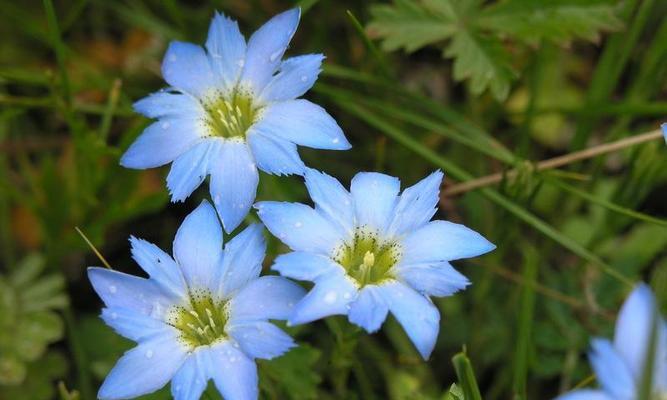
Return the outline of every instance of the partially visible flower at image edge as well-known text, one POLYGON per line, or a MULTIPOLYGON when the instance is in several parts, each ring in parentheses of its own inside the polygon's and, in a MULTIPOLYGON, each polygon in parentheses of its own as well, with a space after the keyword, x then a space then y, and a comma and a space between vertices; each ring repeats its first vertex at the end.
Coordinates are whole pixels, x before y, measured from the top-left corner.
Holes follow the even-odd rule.
POLYGON ((335 178, 309 168, 305 175, 305 183, 316 208, 304 204, 267 201, 256 203, 258 215, 271 232, 294 251, 278 257, 272 268, 287 277, 314 282, 315 286, 296 306, 288 321, 292 324, 301 324, 332 315, 347 315, 349 321, 372 333, 379 329, 390 311, 403 327, 423 358, 428 359, 436 343, 439 330, 440 314, 428 296, 448 296, 467 287, 469 280, 453 268, 449 261, 477 256, 493 250, 495 246, 479 234, 462 225, 440 220, 430 221, 436 211, 443 174, 439 170, 399 194, 400 183, 397 178, 378 173, 362 172, 353 177, 349 193, 335 178))
POLYGON ((637 400, 641 391, 645 391, 650 400, 667 400, 667 322, 659 313, 656 299, 648 286, 642 283, 635 288, 623 305, 616 322, 614 340, 596 338, 592 340, 589 359, 600 386, 600 390, 586 389, 576 390, 561 396, 556 400, 637 400), (646 374, 647 368, 653 371, 651 375, 646 374), (643 387, 649 380, 651 383, 650 387, 643 387), (653 365, 648 364, 651 356, 653 360, 653 365), (649 354, 650 348, 654 350, 653 354, 649 354))
POLYGON ((256 31, 246 43, 235 21, 217 13, 213 18, 204 48, 194 44, 175 41, 170 44, 162 64, 162 75, 170 86, 135 103, 134 109, 147 117, 158 119, 142 133, 121 158, 121 166, 139 169, 152 168, 173 162, 166 181, 173 202, 183 201, 210 175, 210 193, 226 231, 230 232, 240 224, 254 202, 259 179, 258 168, 270 174, 303 174, 305 167, 297 151, 297 145, 320 149, 345 150, 351 147, 337 123, 323 108, 307 100, 298 98, 310 89, 317 79, 324 56, 320 54, 311 54, 282 59, 300 20, 300 11, 297 7, 275 16, 256 31))
POLYGON ((91 267, 88 271, 89 279, 106 306, 102 312, 102 319, 119 334, 139 344, 124 354, 107 376, 98 393, 99 399, 121 399, 137 397, 158 390, 171 380, 171 393, 176 400, 199 399, 211 378, 224 399, 256 399, 258 395, 258 376, 254 358, 269 359, 282 355, 295 345, 291 337, 267 320, 272 319, 286 320, 294 305, 305 295, 303 289, 287 279, 276 276, 259 277, 266 248, 261 224, 252 225, 237 235, 223 248, 222 230, 214 209, 209 203, 204 202, 187 217, 176 234, 173 246, 174 258, 147 241, 131 237, 133 259, 151 276, 147 279, 103 268, 91 267))

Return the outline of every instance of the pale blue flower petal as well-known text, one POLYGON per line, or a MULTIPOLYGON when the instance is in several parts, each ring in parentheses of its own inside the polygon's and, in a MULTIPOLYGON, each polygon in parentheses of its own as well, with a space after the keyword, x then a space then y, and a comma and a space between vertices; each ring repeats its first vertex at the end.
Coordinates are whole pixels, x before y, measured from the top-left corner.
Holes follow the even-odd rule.
POLYGON ((348 316, 349 321, 365 329, 368 333, 372 333, 378 330, 386 319, 388 312, 388 306, 379 287, 375 285, 367 285, 360 290, 356 299, 350 304, 350 308, 348 316))
POLYGON ((126 168, 143 169, 162 166, 172 161, 203 139, 205 133, 200 121, 195 118, 187 118, 165 118, 151 124, 143 132, 121 157, 120 164, 126 168))
POLYGON ((262 112, 261 117, 254 125, 254 129, 289 141, 299 145, 320 149, 341 150, 348 150, 351 146, 341 129, 333 118, 321 107, 309 101, 302 99, 274 103, 267 106, 262 112))
POLYGON ((203 48, 200 46, 185 42, 173 41, 169 45, 162 64, 162 74, 166 82, 175 88, 200 98, 205 98, 215 92, 215 88, 220 86, 220 81, 218 75, 214 74, 207 56, 203 48))
POLYGON ((237 235, 229 242, 225 246, 222 266, 220 270, 221 275, 219 292, 221 296, 227 297, 243 287, 250 282, 258 278, 262 268, 262 264, 266 251, 266 242, 263 233, 263 226, 257 223, 249 226, 237 235))
POLYGON ((621 355, 618 354, 611 342, 605 339, 594 339, 591 343, 592 349, 589 355, 590 362, 596 374, 596 378, 604 390, 613 397, 620 399, 630 399, 634 398, 636 389, 634 379, 630 370, 621 355))
POLYGON ((263 171, 275 175, 303 175, 305 167, 298 153, 296 144, 272 135, 266 135, 258 130, 251 128, 247 137, 248 143, 257 162, 257 166, 263 171))
POLYGON ((167 90, 162 90, 146 97, 134 103, 133 107, 135 111, 147 117, 152 118, 175 117, 191 117, 198 116, 205 117, 206 112, 199 101, 194 97, 188 94, 175 92, 167 90))
POLYGON ((583 389, 561 395, 555 400, 617 400, 607 395, 602 391, 598 390, 583 389))
POLYGON ((199 400, 203 392, 206 388, 210 375, 209 370, 215 367, 211 365, 210 354, 210 349, 207 347, 199 347, 194 350, 174 376, 171 385, 171 389, 172 395, 175 400, 199 400))
POLYGON ((136 342, 146 339, 157 334, 172 330, 172 327, 161 320, 156 319, 149 316, 127 308, 114 307, 112 308, 103 308, 101 317, 107 325, 111 327, 120 335, 136 342))
POLYGON ((439 297, 448 296, 466 288, 470 283, 466 277, 457 271, 447 262, 435 262, 437 263, 414 264, 407 265, 399 264, 396 268, 397 275, 405 282, 413 288, 427 295, 439 297))
POLYGON ((180 266, 190 289, 195 290, 217 288, 218 282, 214 279, 222 257, 222 246, 223 242, 222 231, 215 210, 207 201, 203 201, 194 211, 187 216, 177 231, 173 246, 174 257, 180 266))
POLYGON ((321 65, 324 58, 323 54, 308 54, 287 59, 280 64, 279 71, 271 80, 263 90, 259 97, 260 101, 267 102, 282 101, 294 99, 299 97, 306 93, 315 83, 321 70, 321 65))
POLYGON ((242 353, 240 350, 235 348, 230 341, 225 341, 211 347, 211 359, 212 363, 215 367, 209 371, 215 383, 216 387, 225 400, 256 400, 258 397, 258 380, 257 369, 255 362, 242 353))
POLYGON ((254 321, 240 324, 229 324, 227 328, 228 334, 237 341, 244 353, 251 358, 270 359, 280 356, 295 346, 293 339, 283 331, 271 323, 263 321, 254 321))
POLYGON ((341 234, 330 222, 310 207, 299 203, 275 202, 265 201, 256 204, 257 214, 270 232, 295 251, 305 251, 328 255, 342 242, 341 234))
POLYGON ((298 251, 279 255, 274 261, 272 269, 279 272, 282 275, 293 279, 313 281, 324 275, 334 273, 342 274, 344 271, 342 267, 327 256, 306 252, 300 252, 298 251))
POLYGON ((651 335, 651 331, 653 324, 653 320, 657 315, 657 308, 655 299, 649 287, 645 284, 639 284, 632 292, 623 305, 620 311, 616 322, 614 342, 614 346, 619 354, 625 361, 629 367, 633 376, 638 379, 644 367, 646 358, 646 354, 651 335))
POLYGON ((210 26, 207 40, 205 45, 212 68, 217 73, 224 83, 227 89, 235 87, 244 63, 246 49, 245 39, 239 30, 237 22, 217 12, 216 12, 213 18, 210 26))
POLYGON ((173 330, 153 337, 140 343, 134 348, 125 353, 119 360, 108 375, 99 390, 98 395, 99 399, 119 399, 132 398, 153 392, 163 387, 174 375, 184 362, 188 354, 188 349, 182 346, 178 340, 178 334, 174 328, 173 330))
POLYGON ((217 154, 217 149, 220 145, 220 141, 216 140, 205 140, 197 144, 181 155, 173 162, 169 173, 166 179, 172 202, 184 201, 205 179, 208 173, 210 160, 210 154, 217 154))
POLYGON ((381 290, 383 297, 387 303, 391 312, 402 326, 410 339, 420 353, 424 360, 428 359, 434 348, 438 336, 440 316, 436 307, 428 298, 402 283, 394 281, 379 286, 381 290))
POLYGON ((167 296, 153 281, 104 268, 92 267, 88 269, 88 277, 96 292, 103 301, 106 306, 110 308, 126 308, 132 310, 141 314, 158 318, 164 315, 165 311, 175 300, 167 296))
POLYGON ((251 282, 242 289, 234 296, 230 302, 230 324, 262 319, 271 319, 286 320, 291 313, 296 303, 302 299, 305 293, 304 289, 295 283, 284 278, 276 276, 263 276, 251 282))
POLYGON ((439 261, 448 261, 478 256, 493 250, 495 246, 478 233, 462 225, 446 221, 437 220, 428 223, 424 226, 408 235, 402 242, 403 252, 402 263, 406 265, 416 263, 421 263, 439 261))
POLYGON ((221 218, 225 231, 231 232, 240 224, 248 213, 255 199, 259 176, 254 159, 246 143, 234 140, 225 140, 220 149, 219 154, 212 156, 214 160, 210 166, 210 192, 217 210, 221 218))
POLYGON ((163 251, 155 245, 144 240, 131 236, 130 239, 132 257, 137 263, 163 290, 168 291, 180 298, 187 298, 187 286, 184 280, 181 270, 171 256, 163 251))
POLYGON ((322 318, 332 315, 346 315, 348 312, 348 305, 356 298, 357 292, 357 288, 351 279, 344 275, 338 274, 330 274, 322 277, 315 282, 315 286, 306 295, 294 308, 294 310, 288 321, 292 325, 307 323, 322 318))
POLYGON ((351 236, 354 231, 354 211, 352 205, 352 198, 350 194, 342 185, 338 180, 326 174, 310 168, 307 168, 305 175, 305 183, 309 193, 315 205, 315 209, 340 228, 345 236, 351 236))
POLYGON ((399 236, 411 232, 427 223, 434 216, 439 199, 439 191, 444 175, 439 169, 416 184, 405 189, 401 194, 393 212, 392 220, 389 226, 387 234, 391 236, 399 236))
POLYGON ((662 125, 661 123, 661 127, 663 134, 664 139, 667 144, 667 123, 663 123, 662 125))
POLYGON ((296 30, 300 17, 300 9, 295 8, 277 15, 268 21, 253 34, 248 41, 246 57, 241 79, 242 83, 248 85, 250 90, 258 95, 270 80, 280 64, 284 53, 296 30))
POLYGON ((353 177, 350 190, 353 200, 358 226, 370 228, 380 233, 384 233, 391 219, 392 213, 398 200, 397 196, 400 189, 400 181, 396 178, 384 174, 372 172, 361 172, 353 177))

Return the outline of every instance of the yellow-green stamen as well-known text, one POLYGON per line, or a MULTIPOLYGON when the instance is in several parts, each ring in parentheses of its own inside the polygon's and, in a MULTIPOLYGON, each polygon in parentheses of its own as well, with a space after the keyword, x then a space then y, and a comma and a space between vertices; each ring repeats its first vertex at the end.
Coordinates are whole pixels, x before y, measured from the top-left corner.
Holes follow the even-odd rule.
POLYGON ((215 342, 226 338, 224 330, 228 317, 228 313, 226 309, 226 302, 215 302, 210 295, 205 295, 198 298, 192 298, 189 304, 181 306, 174 307, 168 314, 167 322, 179 330, 181 334, 180 339, 187 345, 192 348, 200 346, 209 345, 215 342))
POLYGON ((334 255, 334 260, 344 267, 348 275, 351 277, 362 287, 368 284, 377 284, 383 281, 394 277, 392 267, 399 261, 401 254, 401 249, 399 244, 395 242, 383 242, 378 239, 378 235, 372 232, 366 232, 362 230, 358 230, 351 242, 345 244, 338 249, 334 255))
POLYGON ((245 137, 247 131, 256 120, 261 109, 253 103, 251 96, 237 90, 230 94, 218 97, 203 104, 208 114, 207 124, 210 130, 212 136, 218 136, 227 138, 236 137, 245 137))

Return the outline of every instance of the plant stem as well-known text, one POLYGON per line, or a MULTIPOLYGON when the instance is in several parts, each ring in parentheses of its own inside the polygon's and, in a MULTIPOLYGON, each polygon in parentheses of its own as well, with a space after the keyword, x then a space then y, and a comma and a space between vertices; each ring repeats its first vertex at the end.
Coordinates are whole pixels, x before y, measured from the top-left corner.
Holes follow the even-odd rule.
MULTIPOLYGON (((541 171, 561 167, 579 161, 591 158, 596 156, 621 150, 628 147, 662 138, 663 138, 662 130, 658 129, 649 132, 626 138, 613 142, 603 144, 579 151, 574 152, 561 156, 538 162, 535 166, 535 171, 541 171)), ((518 169, 514 169, 504 172, 496 173, 454 185, 444 189, 443 196, 450 196, 459 194, 483 187, 498 183, 507 178, 515 177, 518 173, 518 169)))

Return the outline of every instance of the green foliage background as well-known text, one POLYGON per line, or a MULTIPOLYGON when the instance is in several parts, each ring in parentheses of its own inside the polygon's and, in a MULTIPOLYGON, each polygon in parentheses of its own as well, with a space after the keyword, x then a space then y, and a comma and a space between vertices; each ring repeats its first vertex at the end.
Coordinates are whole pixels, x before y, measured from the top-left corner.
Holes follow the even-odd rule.
MULTIPOLYGON (((591 335, 611 336, 616 313, 632 282, 644 279, 652 285, 663 307, 667 305, 667 150, 661 138, 554 170, 536 171, 533 162, 655 130, 667 115, 665 76, 667 72, 667 3, 659 1, 519 0, 401 0, 387 1, 275 0, 180 1, 30 0, 0 2, 0 289, 0 399, 94 398, 97 387, 120 354, 132 345, 105 327, 97 316, 101 304, 85 278, 85 266, 101 264, 74 229, 78 226, 117 270, 140 273, 130 258, 127 239, 131 233, 168 249, 181 219, 207 194, 206 184, 184 203, 170 204, 164 186, 166 168, 144 171, 124 170, 117 164, 120 155, 149 122, 131 111, 132 102, 163 86, 158 70, 167 42, 177 39, 203 43, 213 9, 236 18, 247 35, 273 14, 297 4, 303 8, 302 22, 288 53, 324 52, 327 57, 324 73, 308 96, 324 106, 336 117, 354 147, 349 152, 300 151, 306 163, 348 182, 358 170, 376 170, 399 176, 408 186, 437 167, 445 170, 446 187, 492 173, 513 170, 499 184, 441 198, 439 217, 462 222, 487 236, 499 249, 486 257, 455 263, 474 283, 465 293, 435 301, 442 313, 441 334, 431 360, 422 362, 396 321, 389 319, 379 334, 364 336, 354 348, 346 321, 336 318, 290 329, 302 346, 277 360, 260 362, 261 396, 270 399, 479 399, 546 399, 580 384, 595 385, 584 353, 591 335)), ((262 176, 258 200, 309 201, 299 178, 262 176)), ((286 248, 272 238, 266 266, 286 248)), ((168 399, 167 390, 145 398, 168 399)), ((217 398, 216 390, 208 390, 204 398, 217 398)))

